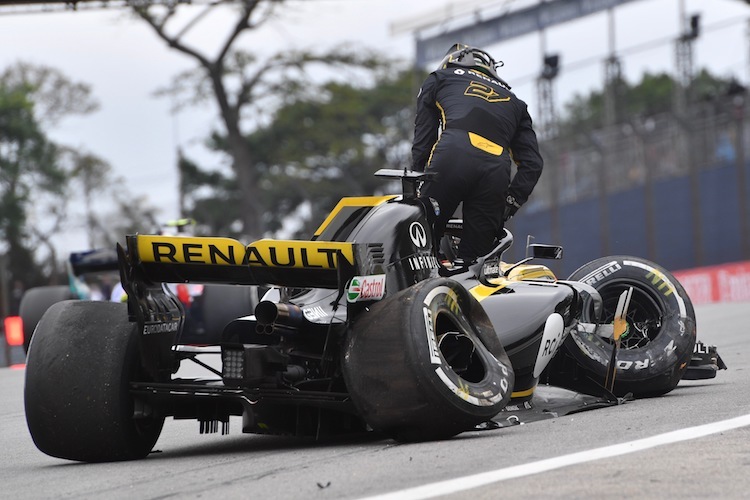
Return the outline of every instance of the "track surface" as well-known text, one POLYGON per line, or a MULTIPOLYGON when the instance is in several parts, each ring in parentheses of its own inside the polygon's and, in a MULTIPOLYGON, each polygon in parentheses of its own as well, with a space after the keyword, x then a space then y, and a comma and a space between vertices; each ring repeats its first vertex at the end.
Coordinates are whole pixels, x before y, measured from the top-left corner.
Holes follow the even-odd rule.
POLYGON ((708 305, 697 308, 699 338, 716 346, 729 368, 712 380, 683 382, 666 397, 633 401, 618 407, 601 409, 502 429, 466 433, 448 441, 406 445, 370 438, 317 442, 240 434, 240 419, 232 419, 229 436, 199 435, 197 422, 168 420, 154 453, 143 461, 111 464, 81 464, 47 457, 36 449, 26 427, 23 406, 23 370, 0 368, 0 498, 99 498, 114 499, 209 498, 320 499, 361 498, 387 494, 391 498, 424 498, 442 495, 448 498, 494 498, 512 496, 519 498, 747 498, 750 487, 750 385, 745 363, 750 362, 750 303, 708 305), (728 421, 735 424, 732 429, 719 427, 728 421), (697 437, 699 429, 708 434, 697 437), (681 434, 665 434, 685 429, 681 434))

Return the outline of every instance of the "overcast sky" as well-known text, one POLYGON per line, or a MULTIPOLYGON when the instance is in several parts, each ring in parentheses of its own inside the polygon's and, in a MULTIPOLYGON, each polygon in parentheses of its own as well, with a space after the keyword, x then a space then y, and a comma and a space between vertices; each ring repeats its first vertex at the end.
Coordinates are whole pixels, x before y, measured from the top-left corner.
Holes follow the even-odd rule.
MULTIPOLYGON (((200 143, 216 120, 216 111, 211 107, 171 115, 168 101, 151 96, 156 89, 167 85, 173 75, 192 66, 192 60, 168 48, 141 22, 129 16, 127 11, 112 8, 69 12, 0 15, 0 69, 18 61, 54 66, 73 80, 90 84, 102 108, 90 116, 66 119, 50 134, 61 143, 83 148, 107 160, 118 174, 126 178, 129 191, 146 195, 161 211, 161 220, 177 217, 176 150, 178 145, 200 159, 218 161, 204 152, 200 143)), ((645 71, 674 71, 674 45, 666 42, 675 38, 679 31, 678 12, 682 1, 688 15, 700 12, 704 31, 695 47, 695 67, 707 67, 718 76, 734 76, 747 83, 750 47, 746 33, 750 6, 738 0, 640 0, 615 9, 615 48, 621 53, 627 78, 633 82, 645 71)), ((414 54, 413 34, 406 32, 392 33, 391 26, 447 12, 454 3, 477 5, 481 2, 449 2, 436 0, 310 0, 289 2, 278 19, 241 39, 244 47, 260 47, 269 54, 283 48, 328 48, 345 42, 370 47, 411 60, 414 54)), ((602 13, 546 31, 546 50, 561 54, 562 71, 557 83, 558 102, 562 103, 576 92, 585 93, 601 86, 604 59, 608 50, 608 17, 602 13)), ((486 48, 506 65, 500 71, 536 115, 536 102, 533 78, 540 70, 541 36, 534 34, 486 48)), ((200 23, 191 40, 204 46, 218 43, 226 35, 229 12, 219 10, 200 23)), ((529 5, 529 1, 510 2, 511 9, 529 5)), ((509 2, 492 1, 481 5, 502 5, 509 2)), ((190 6, 191 13, 199 12, 203 6, 190 6)))

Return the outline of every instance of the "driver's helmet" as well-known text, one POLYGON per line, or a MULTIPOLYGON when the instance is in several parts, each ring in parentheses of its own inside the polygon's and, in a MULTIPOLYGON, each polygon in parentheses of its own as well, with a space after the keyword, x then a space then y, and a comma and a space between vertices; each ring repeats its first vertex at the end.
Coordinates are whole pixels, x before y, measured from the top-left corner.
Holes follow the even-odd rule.
POLYGON ((501 81, 495 69, 503 65, 502 61, 495 61, 488 53, 481 49, 463 44, 456 43, 449 49, 444 58, 439 65, 437 69, 443 69, 451 67, 458 67, 473 68, 484 73, 489 76, 501 81))

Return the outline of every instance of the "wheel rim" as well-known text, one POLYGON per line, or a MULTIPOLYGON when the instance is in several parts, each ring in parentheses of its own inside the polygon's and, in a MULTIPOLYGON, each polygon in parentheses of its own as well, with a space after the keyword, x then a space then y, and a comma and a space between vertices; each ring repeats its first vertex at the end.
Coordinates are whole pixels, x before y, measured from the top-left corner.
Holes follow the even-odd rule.
POLYGON ((460 331, 456 324, 445 314, 440 314, 436 326, 436 333, 439 349, 444 360, 459 378, 469 383, 479 383, 485 378, 487 371, 483 357, 478 353, 476 341, 474 337, 460 331))
MULTIPOLYGON (((605 324, 613 322, 618 301, 621 293, 632 286, 633 290, 626 319, 628 328, 620 339, 620 348, 627 349, 635 349, 645 347, 658 336, 662 328, 665 306, 661 297, 650 288, 635 280, 621 279, 608 284, 599 291, 603 301, 603 314, 601 320, 605 324)), ((612 339, 606 339, 611 343, 612 339)))

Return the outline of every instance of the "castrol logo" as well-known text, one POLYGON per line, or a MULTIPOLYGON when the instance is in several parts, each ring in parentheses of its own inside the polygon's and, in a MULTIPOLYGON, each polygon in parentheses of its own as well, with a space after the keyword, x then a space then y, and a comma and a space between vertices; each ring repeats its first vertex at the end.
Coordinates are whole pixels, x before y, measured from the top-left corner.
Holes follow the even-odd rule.
POLYGON ((381 300, 385 294, 385 275, 355 276, 351 281, 347 290, 347 301, 351 303, 362 301, 377 300, 381 300))

